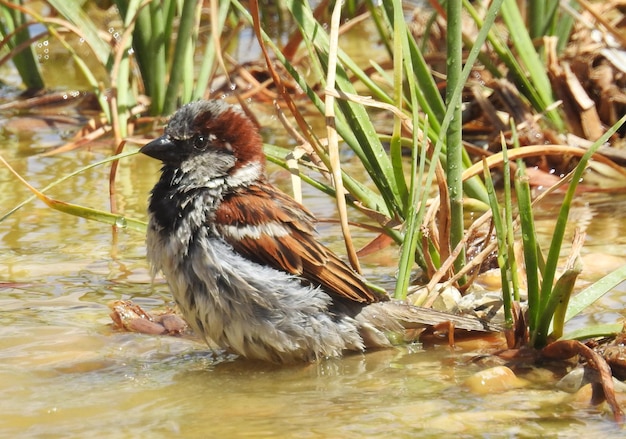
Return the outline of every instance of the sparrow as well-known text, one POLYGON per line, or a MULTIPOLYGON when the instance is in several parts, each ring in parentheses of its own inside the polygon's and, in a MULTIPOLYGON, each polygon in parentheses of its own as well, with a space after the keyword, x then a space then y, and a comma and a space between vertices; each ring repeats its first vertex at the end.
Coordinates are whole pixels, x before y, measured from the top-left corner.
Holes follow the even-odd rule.
MULTIPOLYGON (((387 295, 372 290, 364 279, 315 238, 316 219, 307 209, 271 184, 265 174, 265 159, 258 127, 238 108, 218 99, 187 104, 174 113, 165 127, 164 135, 142 146, 141 152, 162 162, 161 176, 151 192, 148 210, 147 255, 154 276, 161 271, 183 316, 193 330, 208 342, 246 358, 279 363, 307 362, 327 357, 339 357, 344 352, 392 346, 387 333, 402 331, 413 324, 434 323, 463 317, 430 311, 426 317, 420 308, 389 299, 387 295)), ((460 327, 465 324, 473 329, 484 330, 484 326, 473 319, 461 320, 460 327)))

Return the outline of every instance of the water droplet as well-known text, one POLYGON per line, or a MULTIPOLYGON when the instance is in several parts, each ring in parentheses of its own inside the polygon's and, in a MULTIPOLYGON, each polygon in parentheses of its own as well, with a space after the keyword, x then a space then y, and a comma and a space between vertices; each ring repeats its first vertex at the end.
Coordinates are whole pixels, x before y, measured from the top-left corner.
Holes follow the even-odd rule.
POLYGON ((119 228, 126 228, 127 226, 127 220, 123 217, 118 217, 117 219, 116 217, 115 225, 119 228))

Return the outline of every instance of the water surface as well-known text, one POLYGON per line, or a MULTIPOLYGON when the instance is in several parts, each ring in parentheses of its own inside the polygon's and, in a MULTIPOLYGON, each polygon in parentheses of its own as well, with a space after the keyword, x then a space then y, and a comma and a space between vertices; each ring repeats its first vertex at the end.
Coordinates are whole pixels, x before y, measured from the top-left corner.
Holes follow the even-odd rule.
MULTIPOLYGON (((176 437, 357 437, 439 437, 450 435, 465 437, 570 437, 582 431, 588 435, 621 436, 605 406, 593 407, 555 388, 556 377, 542 372, 525 388, 487 395, 473 395, 462 382, 485 366, 472 360, 481 350, 473 345, 463 348, 408 346, 293 367, 278 367, 238 360, 212 351, 195 339, 119 332, 111 326, 107 304, 116 299, 131 299, 149 310, 164 310, 172 300, 161 279, 151 286, 145 259, 144 235, 133 231, 119 230, 51 210, 38 201, 29 204, 0 224, 0 414, 0 437, 176 437)), ((626 259, 625 224, 626 196, 586 195, 577 199, 573 222, 589 226, 585 258, 596 265, 584 275, 590 281, 626 259)), ((35 187, 43 187, 52 180, 109 154, 112 145, 50 157, 37 156, 53 132, 14 133, 4 129, 3 155, 35 187)), ((148 192, 158 176, 158 163, 138 154, 121 163, 117 185, 119 208, 131 217, 144 219, 148 192)), ((50 191, 52 197, 96 208, 108 209, 107 166, 88 171, 50 191)), ((573 324, 596 321, 615 322, 624 315, 624 286, 619 287, 589 314, 573 324)), ((398 250, 392 249, 366 260, 366 275, 392 289, 393 262, 398 250)), ((0 205, 7 210, 28 196, 28 191, 2 167, 0 171, 0 205)), ((328 198, 307 190, 307 204, 318 216, 331 217, 335 210, 328 198)), ((338 252, 343 252, 336 225, 323 224, 322 239, 338 252)), ((555 207, 547 204, 541 224, 543 240, 548 238, 555 207)), ((285 172, 275 169, 271 179, 287 189, 285 172)), ((362 243, 371 237, 356 235, 362 243)))

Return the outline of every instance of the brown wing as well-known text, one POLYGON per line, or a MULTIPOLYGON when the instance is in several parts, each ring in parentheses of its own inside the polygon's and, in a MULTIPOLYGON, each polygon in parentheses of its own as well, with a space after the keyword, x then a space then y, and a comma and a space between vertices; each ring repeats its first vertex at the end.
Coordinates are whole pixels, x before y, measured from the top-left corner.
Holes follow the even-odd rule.
POLYGON ((305 208, 289 197, 268 184, 262 184, 248 187, 226 197, 216 212, 216 222, 225 239, 241 254, 250 259, 304 278, 316 285, 321 285, 328 293, 362 303, 377 302, 386 298, 371 291, 365 284, 362 278, 343 262, 332 252, 315 239, 315 219, 305 208))

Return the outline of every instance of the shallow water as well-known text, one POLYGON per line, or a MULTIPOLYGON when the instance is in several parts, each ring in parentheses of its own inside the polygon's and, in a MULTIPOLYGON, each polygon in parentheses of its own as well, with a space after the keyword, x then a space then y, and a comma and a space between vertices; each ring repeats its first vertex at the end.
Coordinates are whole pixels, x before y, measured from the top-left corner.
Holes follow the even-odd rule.
MULTIPOLYGON (((0 224, 0 438, 124 438, 287 437, 291 438, 540 437, 623 437, 624 431, 615 425, 607 406, 591 407, 586 399, 556 390, 557 373, 534 369, 522 375, 530 383, 523 388, 482 395, 471 393, 463 381, 488 366, 473 360, 492 345, 461 342, 454 351, 446 346, 426 348, 412 345, 292 367, 277 367, 234 359, 190 337, 152 336, 118 331, 112 327, 107 304, 112 301, 130 299, 148 310, 163 310, 172 305, 170 295, 161 279, 152 287, 146 266, 144 235, 126 229, 113 233, 109 226, 59 213, 35 200, 0 224)), ((62 142, 73 131, 71 124, 47 124, 47 117, 64 109, 27 115, 28 119, 0 115, 0 153, 33 185, 40 189, 55 179, 112 153, 110 144, 50 157, 36 155, 62 142)), ((586 269, 580 287, 626 262, 626 195, 587 194, 576 198, 572 224, 586 227, 588 235, 583 255, 586 269)), ((147 196, 158 175, 158 162, 136 155, 121 162, 116 188, 119 209, 132 218, 145 219, 147 196)), ((48 192, 51 197, 99 209, 109 209, 107 165, 82 173, 48 192)), ((589 311, 571 322, 572 327, 595 322, 614 323, 624 317, 626 285, 622 284, 589 311)), ((391 290, 398 250, 392 247, 363 260, 366 276, 391 290)), ((0 216, 30 195, 29 191, 0 165, 0 216)), ((320 217, 335 217, 332 201, 305 186, 306 205, 320 217)), ((558 206, 548 202, 543 208, 539 225, 542 242, 547 242, 558 206)), ((337 226, 323 223, 320 228, 322 240, 339 253, 344 253, 337 226)), ((356 38, 358 50, 371 57, 377 43, 367 35, 356 38)), ((49 69, 61 88, 77 80, 63 69, 49 69)), ((287 190, 289 176, 285 171, 273 169, 271 179, 287 190)), ((273 125, 263 133, 271 143, 280 126, 268 115, 261 122, 273 125)), ((0 76, 16 83, 15 73, 0 66, 0 76)), ((357 247, 373 237, 356 233, 357 247)), ((0 88, 0 99, 10 99, 10 92, 0 88)), ((68 117, 79 117, 69 108, 68 117)))
MULTIPOLYGON (((526 388, 476 396, 463 384, 466 378, 487 366, 473 362, 482 347, 472 344, 452 350, 444 346, 426 349, 410 346, 291 367, 276 367, 233 359, 191 338, 144 335, 117 331, 110 324, 108 302, 129 298, 149 310, 161 310, 172 304, 170 295, 160 279, 151 287, 145 259, 144 237, 135 231, 121 230, 114 235, 110 227, 57 212, 37 201, 29 204, 0 224, 0 430, 0 437, 175 437, 356 437, 570 437, 583 431, 589 436, 620 437, 624 432, 614 425, 606 406, 595 407, 555 388, 556 377, 548 372, 527 374, 530 383, 526 388)), ((589 195, 578 198, 573 220, 589 229, 585 258, 597 267, 584 274, 591 281, 626 260, 625 196, 589 195)), ((56 178, 107 155, 107 148, 79 151, 48 158, 35 155, 58 131, 8 131, 6 119, 1 131, 6 143, 2 153, 33 186, 41 188, 56 178)), ((119 208, 133 218, 145 218, 146 197, 158 175, 158 163, 139 155, 122 161, 117 184, 119 208)), ((107 167, 98 167, 62 184, 48 194, 62 200, 101 209, 108 209, 107 167)), ((573 324, 600 321, 613 323, 624 315, 624 286, 619 287, 589 314, 573 324)), ((366 259, 366 274, 391 289, 395 249, 366 259)), ((2 167, 0 171, 0 204, 6 211, 28 196, 28 191, 2 167)), ((307 204, 318 216, 331 217, 335 212, 328 198, 307 191, 307 204)), ((324 224, 321 237, 338 252, 343 252, 336 226, 324 224)), ((546 205, 542 236, 546 239, 554 212, 546 205)), ((275 171, 272 179, 284 186, 285 172, 275 171)), ((363 243, 368 236, 356 236, 363 243)))

